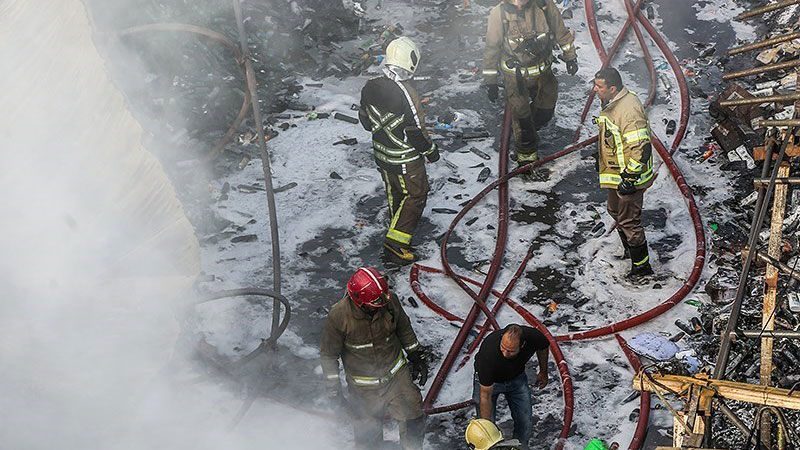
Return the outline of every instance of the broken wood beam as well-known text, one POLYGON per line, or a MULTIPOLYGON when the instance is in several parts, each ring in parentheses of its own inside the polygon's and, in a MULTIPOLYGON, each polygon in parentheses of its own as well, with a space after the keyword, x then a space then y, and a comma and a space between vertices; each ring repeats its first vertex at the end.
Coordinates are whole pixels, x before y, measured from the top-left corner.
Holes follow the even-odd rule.
POLYGON ((796 38, 800 38, 800 32, 793 32, 768 39, 756 42, 746 45, 729 49, 728 54, 732 56, 741 53, 766 47, 779 43, 791 40, 796 38))
POLYGON ((719 106, 734 106, 754 104, 769 103, 775 102, 782 103, 789 103, 800 99, 800 93, 795 93, 791 94, 779 95, 731 100, 720 101, 719 106))
POLYGON ((729 80, 746 76, 753 75, 799 66, 800 64, 800 59, 793 59, 793 60, 777 63, 770 64, 758 67, 735 72, 727 73, 723 75, 723 80, 729 80))
POLYGON ((796 4, 800 4, 800 0, 786 0, 756 8, 753 9, 740 14, 737 17, 738 20, 742 20, 764 14, 779 9, 796 4))
POLYGON ((659 392, 671 394, 689 392, 688 386, 697 385, 713 390, 716 396, 725 399, 770 406, 780 407, 800 410, 800 392, 795 392, 789 396, 789 390, 774 387, 762 386, 723 380, 712 379, 705 376, 687 377, 674 375, 644 374, 640 372, 634 378, 632 384, 633 389, 641 391, 659 392))

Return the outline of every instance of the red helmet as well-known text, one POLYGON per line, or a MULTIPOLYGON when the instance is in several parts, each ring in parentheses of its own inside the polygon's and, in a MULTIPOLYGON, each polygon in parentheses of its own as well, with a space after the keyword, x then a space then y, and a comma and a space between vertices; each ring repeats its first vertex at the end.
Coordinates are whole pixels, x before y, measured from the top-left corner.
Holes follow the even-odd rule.
POLYGON ((381 307, 386 303, 381 299, 382 295, 388 292, 388 284, 385 278, 375 269, 371 267, 361 267, 351 277, 347 285, 347 293, 356 306, 368 305, 374 307, 381 307))

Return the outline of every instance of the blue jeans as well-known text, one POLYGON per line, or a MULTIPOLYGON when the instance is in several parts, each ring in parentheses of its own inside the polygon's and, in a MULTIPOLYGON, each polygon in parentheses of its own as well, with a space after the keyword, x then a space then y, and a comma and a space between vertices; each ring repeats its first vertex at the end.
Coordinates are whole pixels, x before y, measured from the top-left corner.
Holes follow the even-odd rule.
MULTIPOLYGON (((532 434, 532 402, 531 397, 532 393, 528 381, 527 375, 524 372, 510 381, 499 383, 495 383, 492 388, 492 401, 491 420, 496 423, 496 417, 497 401, 500 394, 503 394, 509 406, 514 425, 513 437, 517 439, 523 444, 523 448, 527 450, 529 440, 532 434)), ((480 384, 478 380, 478 376, 476 371, 474 378, 473 391, 473 399, 475 402, 478 416, 480 417, 480 384)))

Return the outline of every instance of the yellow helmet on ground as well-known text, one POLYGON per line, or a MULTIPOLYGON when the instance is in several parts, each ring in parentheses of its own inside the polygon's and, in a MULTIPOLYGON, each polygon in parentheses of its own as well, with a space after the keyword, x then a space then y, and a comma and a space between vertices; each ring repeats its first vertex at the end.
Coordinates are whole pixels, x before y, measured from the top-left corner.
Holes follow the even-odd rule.
POLYGON ((386 49, 386 55, 385 64, 395 66, 405 70, 413 74, 416 70, 420 61, 420 52, 416 44, 409 38, 404 36, 396 39, 389 43, 386 49))
POLYGON ((472 419, 466 429, 465 436, 467 443, 471 445, 475 450, 488 450, 494 445, 503 440, 502 434, 493 422, 485 419, 472 419))

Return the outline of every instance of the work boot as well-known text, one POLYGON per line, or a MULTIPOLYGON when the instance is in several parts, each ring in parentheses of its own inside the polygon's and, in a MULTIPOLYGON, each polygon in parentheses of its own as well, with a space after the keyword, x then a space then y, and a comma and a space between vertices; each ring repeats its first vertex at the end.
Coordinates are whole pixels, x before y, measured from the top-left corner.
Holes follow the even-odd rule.
POLYGON ((620 258, 619 256, 618 259, 630 259, 630 247, 626 236, 622 230, 618 227, 617 229, 623 248, 623 254, 620 258))
POLYGON ((395 244, 385 240, 383 251, 384 256, 388 262, 399 265, 405 265, 410 264, 416 261, 416 257, 410 248, 399 243, 395 244))
POLYGON ((630 247, 631 265, 631 269, 627 276, 628 279, 633 282, 638 283, 644 282, 646 277, 654 273, 649 261, 649 255, 646 241, 639 245, 630 247))

